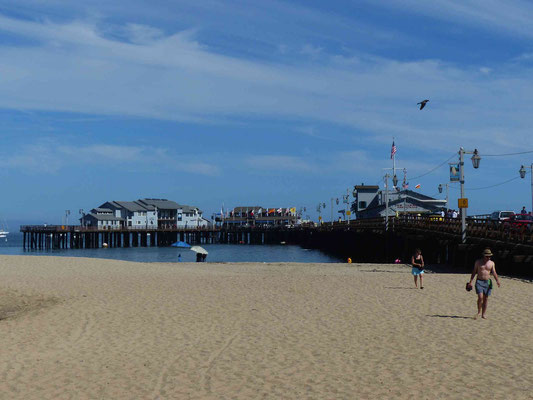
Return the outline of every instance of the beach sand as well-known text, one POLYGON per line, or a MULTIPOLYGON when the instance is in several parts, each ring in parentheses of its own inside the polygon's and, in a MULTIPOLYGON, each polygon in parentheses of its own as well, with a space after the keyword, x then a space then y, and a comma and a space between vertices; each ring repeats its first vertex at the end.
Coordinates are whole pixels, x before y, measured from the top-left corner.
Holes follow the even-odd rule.
POLYGON ((489 300, 488 320, 475 320, 475 293, 463 290, 468 274, 426 274, 423 291, 415 288, 408 266, 365 264, 272 264, 250 263, 226 264, 203 263, 149 264, 97 259, 21 256, 0 256, 0 333, 2 340, 0 355, 0 399, 492 399, 533 399, 533 284, 504 278, 489 300))

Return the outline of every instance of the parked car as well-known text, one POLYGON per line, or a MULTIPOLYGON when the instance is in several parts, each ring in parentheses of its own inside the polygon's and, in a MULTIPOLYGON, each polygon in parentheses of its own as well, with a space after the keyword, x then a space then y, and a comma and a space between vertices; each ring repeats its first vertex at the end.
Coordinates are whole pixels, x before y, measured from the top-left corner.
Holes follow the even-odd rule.
POLYGON ((494 221, 504 221, 508 220, 514 216, 516 214, 512 211, 493 211, 495 212, 491 213, 490 219, 494 221))

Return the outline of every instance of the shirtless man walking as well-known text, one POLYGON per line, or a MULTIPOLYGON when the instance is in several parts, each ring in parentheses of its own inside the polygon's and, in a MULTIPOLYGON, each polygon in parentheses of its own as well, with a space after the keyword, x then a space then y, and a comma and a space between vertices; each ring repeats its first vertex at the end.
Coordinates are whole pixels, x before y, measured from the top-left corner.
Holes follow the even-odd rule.
POLYGON ((495 263, 490 258, 493 254, 489 248, 486 248, 482 254, 483 258, 476 260, 469 283, 471 285, 474 278, 477 275, 475 286, 476 292, 478 296, 477 304, 478 312, 476 318, 477 319, 481 313, 482 318, 486 319, 486 312, 489 295, 490 296, 492 288, 492 282, 489 276, 492 274, 499 288, 500 286, 500 282, 495 267, 495 263))

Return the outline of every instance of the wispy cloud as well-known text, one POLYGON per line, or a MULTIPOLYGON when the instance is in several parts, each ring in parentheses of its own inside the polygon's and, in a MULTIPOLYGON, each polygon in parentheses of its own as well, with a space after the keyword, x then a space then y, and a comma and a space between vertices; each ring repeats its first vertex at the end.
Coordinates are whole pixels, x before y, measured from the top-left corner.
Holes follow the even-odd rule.
POLYGON ((65 168, 103 165, 107 168, 119 167, 134 172, 176 171, 202 175, 215 176, 221 172, 220 168, 214 164, 203 161, 199 155, 180 153, 175 151, 171 152, 165 148, 145 146, 127 146, 103 144, 77 146, 73 145, 58 145, 56 140, 43 138, 39 143, 21 147, 16 155, 3 154, 2 157, 4 169, 15 169, 33 174, 55 174, 60 172, 65 168))
MULTIPOLYGON (((67 23, 25 21, 0 16, 0 30, 32 39, 32 45, 16 46, 5 44, 0 47, 0 108, 79 112, 87 114, 136 116, 184 121, 209 122, 218 120, 263 117, 312 123, 316 121, 346 125, 368 133, 377 141, 382 136, 409 135, 408 139, 426 148, 433 148, 435 140, 448 143, 452 136, 465 137, 459 132, 469 130, 469 140, 493 140, 486 133, 495 123, 512 125, 518 143, 529 137, 529 124, 516 122, 527 121, 529 111, 516 104, 530 104, 533 100, 531 81, 532 71, 528 69, 514 70, 511 77, 504 69, 482 66, 465 68, 438 60, 399 61, 365 54, 347 57, 322 53, 315 45, 309 44, 309 51, 317 58, 317 62, 288 65, 227 56, 215 52, 197 39, 197 31, 191 29, 166 36, 158 29, 145 25, 125 25, 118 35, 106 35, 101 27, 86 21, 74 21, 67 23), (431 97, 430 107, 420 114, 416 108, 416 102, 425 97, 431 97)), ((411 0, 411 7, 419 3, 411 0)))
POLYGON ((492 29, 497 28, 503 31, 529 37, 533 37, 533 29, 530 16, 533 15, 533 5, 531 2, 522 0, 508 0, 503 2, 498 0, 464 0, 460 1, 438 0, 429 1, 419 0, 391 0, 386 2, 381 3, 380 6, 389 7, 394 7, 404 12, 426 15, 436 19, 449 21, 455 24, 460 23, 487 27, 492 29))
MULTIPOLYGON (((243 160, 244 165, 252 170, 267 172, 271 172, 277 174, 281 171, 285 171, 289 175, 312 174, 316 176, 329 176, 337 174, 341 174, 349 176, 359 176, 379 180, 385 174, 384 170, 390 166, 387 158, 382 157, 378 154, 374 155, 370 155, 368 151, 362 150, 354 150, 352 151, 339 151, 325 154, 319 153, 308 157, 300 156, 278 155, 252 155, 243 160)), ((398 175, 403 168, 411 171, 411 175, 417 171, 421 171, 425 172, 436 166, 434 164, 422 161, 406 159, 401 161, 401 165, 398 165, 398 175)))

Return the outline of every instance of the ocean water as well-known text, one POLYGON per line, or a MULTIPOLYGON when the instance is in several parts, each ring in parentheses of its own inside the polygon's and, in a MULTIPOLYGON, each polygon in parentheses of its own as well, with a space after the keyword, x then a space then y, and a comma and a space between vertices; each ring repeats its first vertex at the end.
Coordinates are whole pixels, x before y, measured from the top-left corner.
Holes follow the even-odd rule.
MULTIPOLYGON (((22 246, 23 235, 19 231, 8 234, 7 241, 0 237, 0 255, 40 255, 74 257, 103 258, 139 262, 177 262, 180 253, 182 262, 196 262, 196 253, 186 249, 170 247, 105 248, 93 249, 40 250, 24 250, 22 246)), ((299 246, 291 245, 245 245, 223 244, 203 244, 202 246, 208 251, 207 262, 290 262, 313 263, 323 263, 340 262, 341 260, 314 249, 304 249, 299 246)))

